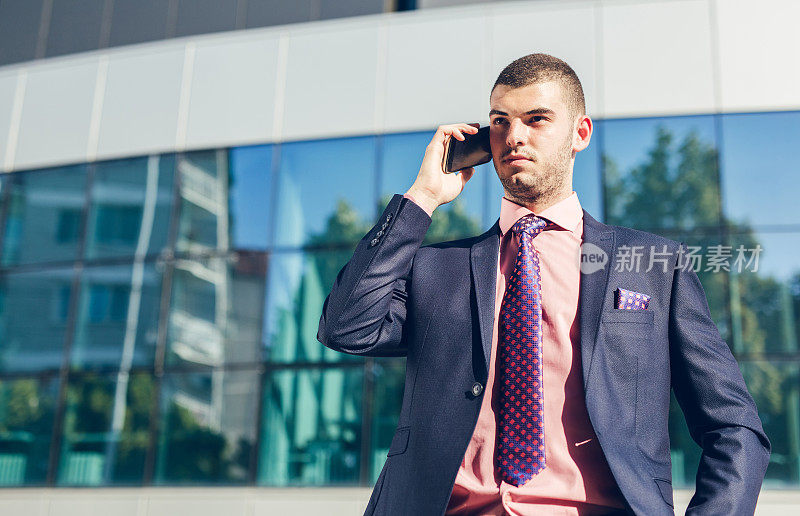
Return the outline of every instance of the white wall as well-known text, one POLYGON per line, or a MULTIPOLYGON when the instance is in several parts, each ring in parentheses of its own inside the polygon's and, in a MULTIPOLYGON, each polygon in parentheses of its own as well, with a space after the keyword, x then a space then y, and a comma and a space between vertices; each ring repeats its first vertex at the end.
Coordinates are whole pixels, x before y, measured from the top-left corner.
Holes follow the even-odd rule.
POLYGON ((499 71, 514 58, 536 51, 551 53, 570 63, 583 81, 589 114, 597 118, 800 109, 800 39, 794 36, 793 20, 800 19, 800 3, 792 0, 661 0, 572 0, 498 2, 359 17, 175 39, 0 67, 0 170, 7 171, 177 150, 425 129, 460 121, 487 123, 488 94, 499 71))

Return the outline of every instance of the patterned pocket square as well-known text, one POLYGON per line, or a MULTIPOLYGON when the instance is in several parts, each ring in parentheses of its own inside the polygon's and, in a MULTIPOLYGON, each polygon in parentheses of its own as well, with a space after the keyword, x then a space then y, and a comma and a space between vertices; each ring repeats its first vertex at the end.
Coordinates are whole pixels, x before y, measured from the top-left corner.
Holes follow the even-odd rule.
POLYGON ((637 310, 642 310, 647 309, 650 298, 650 296, 639 292, 618 288, 616 291, 616 309, 637 310))

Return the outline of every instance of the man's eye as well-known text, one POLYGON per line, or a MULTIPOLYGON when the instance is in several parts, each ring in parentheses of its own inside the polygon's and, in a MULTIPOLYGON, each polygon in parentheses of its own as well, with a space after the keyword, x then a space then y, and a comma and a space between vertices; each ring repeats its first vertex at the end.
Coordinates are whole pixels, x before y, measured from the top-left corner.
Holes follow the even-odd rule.
POLYGON ((491 122, 495 125, 500 125, 497 123, 501 123, 504 122, 504 119, 496 118, 491 122))
POLYGON ((539 122, 545 119, 544 118, 543 116, 533 116, 532 119, 533 122, 539 122))

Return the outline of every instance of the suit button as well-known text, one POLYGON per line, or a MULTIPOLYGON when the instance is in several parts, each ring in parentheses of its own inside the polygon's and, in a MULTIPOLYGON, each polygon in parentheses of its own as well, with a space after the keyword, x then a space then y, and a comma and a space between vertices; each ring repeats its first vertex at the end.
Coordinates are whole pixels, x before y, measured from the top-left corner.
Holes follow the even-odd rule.
POLYGON ((379 240, 376 238, 374 238, 370 243, 371 247, 372 246, 378 245, 377 244, 379 240))
POLYGON ((384 222, 381 227, 382 230, 384 230, 388 227, 388 223, 386 222, 384 222))
POLYGON ((378 238, 382 236, 383 236, 384 232, 385 231, 381 230, 377 232, 375 236, 378 238))
POLYGON ((391 219, 393 215, 392 213, 388 213, 386 217, 386 221, 389 222, 391 219))
POLYGON ((477 397, 478 396, 482 393, 483 389, 483 385, 479 382, 475 382, 472 387, 472 394, 477 397))

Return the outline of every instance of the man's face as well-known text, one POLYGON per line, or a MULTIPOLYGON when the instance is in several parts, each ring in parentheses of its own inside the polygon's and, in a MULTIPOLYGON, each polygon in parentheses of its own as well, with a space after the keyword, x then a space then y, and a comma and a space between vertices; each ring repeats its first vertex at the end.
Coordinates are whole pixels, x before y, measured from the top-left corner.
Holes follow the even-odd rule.
POLYGON ((496 86, 490 97, 490 139, 493 162, 499 178, 509 196, 516 200, 535 201, 571 187, 574 131, 574 122, 562 94, 560 82, 549 81, 514 89, 505 85, 496 86))

